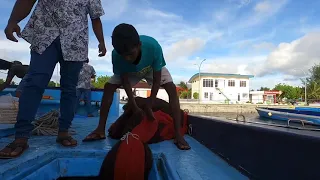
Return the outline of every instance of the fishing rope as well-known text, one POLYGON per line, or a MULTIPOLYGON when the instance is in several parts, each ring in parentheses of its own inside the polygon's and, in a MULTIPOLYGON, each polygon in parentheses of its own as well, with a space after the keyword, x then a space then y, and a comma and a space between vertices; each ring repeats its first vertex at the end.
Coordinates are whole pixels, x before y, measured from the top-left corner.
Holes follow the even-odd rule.
POLYGON ((127 140, 126 141, 127 145, 129 142, 128 143, 129 139, 129 135, 130 135, 134 138, 138 140, 139 140, 139 135, 138 134, 134 134, 130 132, 127 132, 126 135, 125 133, 121 139, 121 141, 127 140))
MULTIPOLYGON (((60 116, 59 110, 53 110, 49 112, 40 117, 36 120, 33 122, 34 128, 32 132, 33 135, 44 136, 54 136, 58 135, 59 127, 59 114, 60 116)), ((70 135, 71 134, 75 134, 75 131, 73 130, 69 130, 70 135)))

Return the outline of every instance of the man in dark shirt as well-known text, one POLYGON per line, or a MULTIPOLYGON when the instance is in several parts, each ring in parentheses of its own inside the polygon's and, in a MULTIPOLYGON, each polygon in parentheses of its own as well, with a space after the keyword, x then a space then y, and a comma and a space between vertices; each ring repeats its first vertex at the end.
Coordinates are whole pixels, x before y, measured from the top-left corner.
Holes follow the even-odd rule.
POLYGON ((23 65, 21 62, 17 61, 10 62, 2 59, 0 59, 0 70, 8 70, 7 77, 4 83, 2 84, 0 84, 0 92, 6 88, 11 84, 12 80, 15 76, 22 79, 18 86, 16 90, 16 96, 19 97, 21 93, 22 89, 24 85, 25 80, 24 80, 28 71, 29 67, 28 65, 23 65))

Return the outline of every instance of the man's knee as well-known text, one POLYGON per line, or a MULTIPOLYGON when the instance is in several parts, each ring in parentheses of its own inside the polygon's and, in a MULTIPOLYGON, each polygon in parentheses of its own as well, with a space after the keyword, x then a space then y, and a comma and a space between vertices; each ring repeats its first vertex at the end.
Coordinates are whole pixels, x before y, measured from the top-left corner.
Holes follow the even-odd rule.
POLYGON ((27 87, 32 87, 40 90, 44 90, 47 86, 49 82, 50 78, 47 74, 34 74, 30 75, 24 79, 24 84, 22 85, 24 89, 25 87, 29 88, 27 87))

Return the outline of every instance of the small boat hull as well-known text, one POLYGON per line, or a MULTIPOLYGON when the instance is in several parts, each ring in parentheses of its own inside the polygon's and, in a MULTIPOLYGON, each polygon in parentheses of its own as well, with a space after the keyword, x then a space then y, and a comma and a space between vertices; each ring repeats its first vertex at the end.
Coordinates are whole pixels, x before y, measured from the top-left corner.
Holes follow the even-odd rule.
POLYGON ((314 107, 295 107, 295 110, 301 111, 305 111, 318 112, 320 113, 320 108, 314 107))
POLYGON ((266 118, 268 119, 284 121, 295 120, 300 120, 308 122, 311 124, 320 125, 320 115, 319 117, 320 112, 318 113, 311 113, 300 111, 288 109, 268 108, 256 108, 257 111, 260 117, 266 118))

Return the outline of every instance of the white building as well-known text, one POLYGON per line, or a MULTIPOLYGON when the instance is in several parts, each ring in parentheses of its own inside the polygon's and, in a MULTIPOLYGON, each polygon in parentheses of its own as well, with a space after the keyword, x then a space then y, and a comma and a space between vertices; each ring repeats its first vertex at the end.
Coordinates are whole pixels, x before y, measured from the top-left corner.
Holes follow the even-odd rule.
POLYGON ((228 74, 216 73, 200 73, 200 90, 199 87, 199 72, 191 77, 189 81, 192 85, 192 98, 194 99, 193 95, 197 92, 201 95, 199 96, 201 103, 244 103, 249 101, 249 79, 255 77, 252 75, 228 74))
MULTIPOLYGON (((135 89, 136 96, 147 98, 148 97, 151 95, 151 86, 144 82, 140 82, 131 88, 133 92, 135 89)), ((166 91, 161 86, 158 92, 157 97, 157 98, 162 99, 168 102, 169 102, 169 97, 166 91)), ((124 100, 128 98, 126 93, 124 89, 120 88, 122 89, 119 89, 120 93, 120 100, 124 100)))

